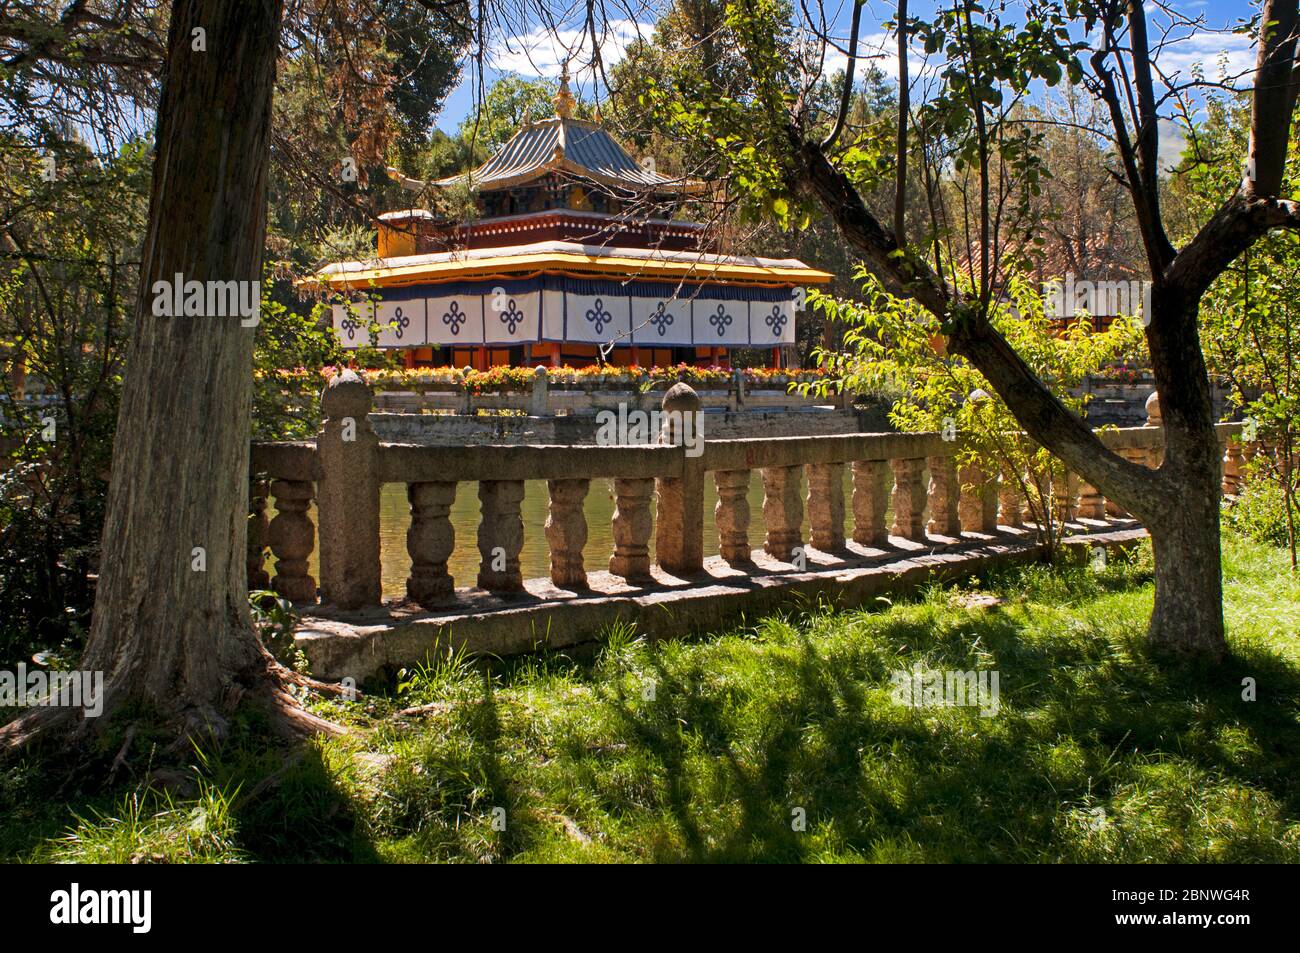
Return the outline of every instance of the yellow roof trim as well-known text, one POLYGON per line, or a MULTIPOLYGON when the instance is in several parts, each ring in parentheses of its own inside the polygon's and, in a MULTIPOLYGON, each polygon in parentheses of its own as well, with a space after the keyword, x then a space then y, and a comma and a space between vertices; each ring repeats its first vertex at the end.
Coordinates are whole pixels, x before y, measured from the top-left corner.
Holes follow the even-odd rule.
POLYGON ((774 286, 829 283, 834 275, 816 269, 705 263, 696 261, 671 261, 622 257, 595 258, 579 254, 543 253, 537 254, 503 256, 473 261, 464 260, 370 269, 340 274, 322 275, 299 282, 305 285, 326 283, 333 289, 397 286, 494 277, 520 277, 519 272, 571 274, 578 277, 616 274, 623 278, 674 278, 687 280, 774 286))

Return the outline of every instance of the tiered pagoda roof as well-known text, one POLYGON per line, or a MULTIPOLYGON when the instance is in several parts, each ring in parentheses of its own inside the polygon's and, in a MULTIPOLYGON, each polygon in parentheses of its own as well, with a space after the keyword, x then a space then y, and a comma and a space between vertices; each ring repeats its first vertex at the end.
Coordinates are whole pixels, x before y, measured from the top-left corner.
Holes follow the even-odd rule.
POLYGON ((467 184, 483 192, 527 185, 553 173, 562 173, 616 190, 636 193, 655 192, 674 194, 700 192, 706 183, 691 179, 665 176, 635 161, 619 143, 599 124, 582 120, 557 116, 527 123, 494 155, 475 170, 435 181, 435 186, 448 187, 467 184))

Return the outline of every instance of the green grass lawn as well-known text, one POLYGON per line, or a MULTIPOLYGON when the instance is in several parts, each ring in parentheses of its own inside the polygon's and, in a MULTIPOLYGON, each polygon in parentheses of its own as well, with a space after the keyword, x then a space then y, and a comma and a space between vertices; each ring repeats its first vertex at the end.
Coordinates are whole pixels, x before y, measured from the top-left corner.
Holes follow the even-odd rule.
POLYGON ((353 728, 347 738, 308 747, 291 760, 240 741, 194 770, 188 793, 169 796, 141 789, 91 801, 48 789, 35 765, 16 765, 0 775, 0 858, 71 861, 993 861, 1296 861, 1300 859, 1300 586, 1278 549, 1226 538, 1226 599, 1234 661, 1221 671, 1177 670, 1153 664, 1141 648, 1152 597, 1148 556, 1114 560, 1107 569, 1029 567, 860 611, 807 605, 700 640, 646 644, 631 631, 616 631, 584 659, 559 654, 500 662, 489 669, 446 658, 409 677, 397 694, 353 703, 314 702, 315 709, 353 728), (894 702, 890 674, 919 665, 932 671, 986 669, 999 672, 1000 710, 987 718, 974 708, 912 708, 894 702), (970 592, 1003 598, 995 608, 968 608, 970 592), (1245 678, 1254 679, 1258 700, 1242 700, 1245 678))

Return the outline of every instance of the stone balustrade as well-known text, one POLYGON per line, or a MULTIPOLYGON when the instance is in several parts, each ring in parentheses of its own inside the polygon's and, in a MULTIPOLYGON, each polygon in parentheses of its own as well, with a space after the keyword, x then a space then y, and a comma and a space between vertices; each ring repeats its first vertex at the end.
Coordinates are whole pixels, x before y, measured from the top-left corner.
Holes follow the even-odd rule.
MULTIPOLYGON (((814 551, 819 562, 895 548, 952 546, 1007 531, 1024 533, 1026 502, 1019 477, 998 465, 957 459, 961 444, 934 434, 882 433, 705 441, 693 446, 668 421, 655 444, 628 446, 472 446, 451 448, 380 442, 365 422, 371 395, 364 383, 347 371, 333 379, 322 397, 323 427, 315 442, 253 444, 251 468, 248 573, 251 588, 268 585, 297 603, 319 602, 347 611, 381 604, 378 499, 383 483, 405 484, 412 518, 405 540, 410 569, 405 591, 409 603, 431 609, 455 604, 467 588, 510 598, 527 590, 519 559, 526 534, 543 533, 550 553, 550 585, 569 592, 588 589, 590 571, 605 570, 628 587, 707 576, 704 533, 704 484, 710 474, 718 492, 714 515, 720 559, 742 573, 758 560, 799 572, 814 551), (447 569, 456 546, 472 543, 456 536, 449 514, 462 484, 477 483, 479 570, 475 579, 454 579, 447 569), (612 521, 613 550, 605 567, 584 564, 588 527, 584 509, 593 481, 610 483, 616 501, 612 521), (525 526, 520 507, 527 480, 546 481, 550 507, 544 526, 525 526), (749 492, 755 478, 763 485, 762 528, 753 527, 749 492), (319 527, 320 586, 307 571, 317 532, 312 517, 313 503, 319 527), (263 567, 267 548, 276 561, 273 578, 263 567), (852 481, 846 500, 846 466, 852 481)), ((1055 515, 1066 520, 1100 520, 1117 511, 1098 489, 1061 470, 1051 489, 1055 515)), ((1102 442, 1127 458, 1152 466, 1160 459, 1164 432, 1158 426, 1099 431, 1102 442)), ((1219 426, 1225 447, 1223 491, 1236 492, 1244 454, 1236 423, 1219 426)), ((701 407, 691 388, 678 384, 664 399, 664 409, 690 413, 701 407)))

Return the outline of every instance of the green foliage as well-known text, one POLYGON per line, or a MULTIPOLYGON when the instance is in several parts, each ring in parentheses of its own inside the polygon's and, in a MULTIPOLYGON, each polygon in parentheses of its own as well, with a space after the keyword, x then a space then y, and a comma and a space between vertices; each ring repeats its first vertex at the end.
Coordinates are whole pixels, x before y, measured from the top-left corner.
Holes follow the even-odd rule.
POLYGON ((735 211, 741 221, 752 222, 770 219, 781 229, 810 221, 805 205, 789 191, 784 171, 788 156, 788 107, 794 102, 797 87, 788 4, 783 0, 732 0, 723 7, 724 36, 733 40, 748 69, 742 76, 729 74, 725 82, 719 80, 719 70, 678 68, 661 75, 642 75, 637 100, 638 108, 663 132, 702 156, 697 173, 734 182, 737 204, 735 211))
POLYGON ((319 397, 325 382, 322 370, 343 363, 344 355, 339 341, 331 326, 328 307, 319 303, 304 313, 291 309, 271 296, 271 283, 268 278, 264 289, 260 322, 257 326, 254 353, 253 438, 264 440, 308 439, 315 436, 320 426, 319 397))
MULTIPOLYGON (((1246 479, 1236 500, 1224 501, 1223 520, 1225 526, 1244 536, 1261 542, 1284 547, 1289 543, 1288 498, 1282 486, 1255 470, 1250 478, 1246 479)), ((1292 518, 1297 518, 1293 509, 1292 518)))
POLYGON ((113 156, 96 158, 82 142, 53 139, 43 152, 19 137, 0 137, 0 220, 5 222, 6 253, 0 257, 0 483, 0 668, 44 649, 76 650, 88 625, 123 361, 138 280, 137 259, 150 177, 146 144, 132 141, 113 156))
POLYGON ((298 617, 289 601, 271 590, 252 590, 248 595, 251 617, 255 628, 263 644, 278 660, 292 668, 300 668, 304 660, 294 644, 294 632, 298 621, 298 617))
POLYGON ((981 151, 992 145, 996 155, 1032 193, 1043 170, 1037 148, 1040 137, 1025 125, 998 122, 1012 103, 1022 99, 1036 81, 1055 87, 1066 74, 1071 84, 1079 84, 1083 74, 1078 55, 1088 44, 1071 39, 1062 10, 1053 4, 1031 4, 1026 19, 1004 23, 998 10, 967 1, 936 9, 933 21, 915 20, 912 27, 927 55, 943 53, 939 92, 921 104, 919 126, 938 131, 953 144, 951 155, 956 172, 981 161, 981 151), (987 138, 980 124, 998 125, 998 134, 987 138))
MULTIPOLYGON (((1201 300, 1201 335, 1210 373, 1227 384, 1234 409, 1246 417, 1246 441, 1261 440, 1268 450, 1255 459, 1252 484, 1227 517, 1240 523, 1246 533, 1272 541, 1280 531, 1296 557, 1295 527, 1300 523, 1300 503, 1295 492, 1300 467, 1297 424, 1300 419, 1300 378, 1295 371, 1300 348, 1300 237, 1290 230, 1275 230, 1261 238, 1219 276, 1201 300)), ((1249 110, 1246 100, 1215 98, 1207 102, 1207 114, 1184 155, 1172 189, 1190 213, 1185 226, 1189 233, 1215 210, 1222 197, 1236 189, 1236 175, 1229 158, 1245 154, 1249 133, 1249 110)), ((1299 123, 1291 135, 1283 194, 1289 194, 1300 166, 1299 123)))
MULTIPOLYGON (((480 108, 462 121, 458 129, 458 134, 462 141, 468 144, 472 143, 476 160, 481 161, 496 151, 518 131, 528 119, 539 120, 555 115, 554 100, 559 87, 557 82, 545 79, 528 79, 511 74, 498 78, 487 91, 480 108)), ((582 119, 588 111, 589 107, 580 104, 575 113, 582 119)))
POLYGON ((294 29, 277 68, 267 242, 272 254, 300 266, 313 264, 301 254, 325 232, 341 225, 371 223, 375 214, 410 204, 410 198, 384 171, 389 164, 406 171, 418 168, 433 115, 461 77, 460 59, 470 39, 469 9, 463 1, 426 5, 377 0, 373 3, 328 5, 312 12, 310 24, 294 29), (345 176, 343 166, 346 159, 353 164, 345 176))
MULTIPOLYGON (((1061 478, 1058 465, 1046 450, 1018 436, 1019 426, 1006 404, 978 370, 963 358, 946 353, 944 323, 916 302, 887 295, 878 280, 860 267, 856 275, 863 284, 863 301, 842 300, 814 290, 808 304, 844 329, 842 349, 815 351, 827 377, 798 387, 806 393, 843 389, 855 393, 896 393, 890 419, 903 431, 951 433, 960 443, 958 465, 997 465, 1007 479, 1018 480, 1021 492, 1050 544, 1056 537, 1051 501, 1053 483, 1061 478)), ((1136 320, 1115 320, 1106 332, 1094 332, 1087 314, 1081 314, 1062 332, 1045 313, 1043 298, 1032 282, 1013 275, 1005 290, 1005 301, 995 305, 990 320, 1042 382, 1071 409, 1082 414, 1085 401, 1069 392, 1108 362, 1138 346, 1142 336, 1136 320)))

